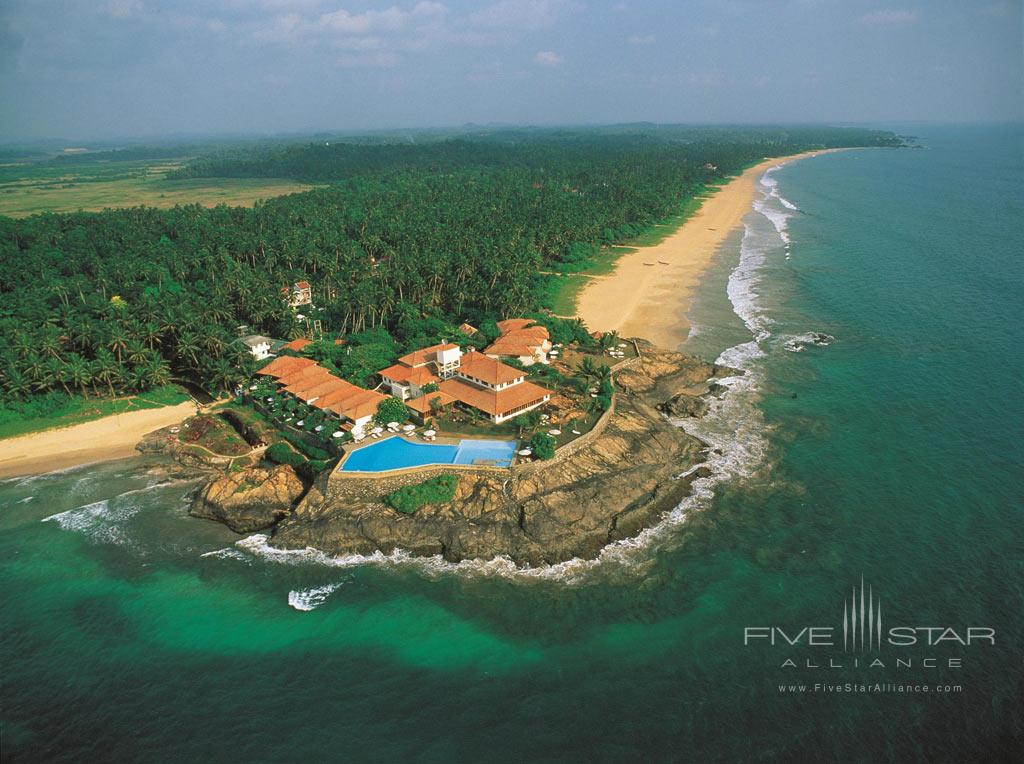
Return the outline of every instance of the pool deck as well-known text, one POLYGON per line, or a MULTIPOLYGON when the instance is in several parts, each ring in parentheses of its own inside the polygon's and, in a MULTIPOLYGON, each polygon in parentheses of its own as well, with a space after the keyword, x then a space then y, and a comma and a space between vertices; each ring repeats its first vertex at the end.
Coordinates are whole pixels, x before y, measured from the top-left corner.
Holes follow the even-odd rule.
POLYGON ((445 445, 458 447, 465 440, 495 441, 499 439, 463 436, 456 438, 439 436, 429 442, 419 438, 413 438, 401 433, 387 433, 378 438, 367 438, 367 442, 361 443, 351 449, 347 449, 345 455, 331 471, 331 477, 354 478, 392 477, 392 476, 445 469, 453 469, 466 471, 481 470, 499 473, 509 473, 517 455, 513 452, 509 467, 483 464, 434 463, 384 470, 363 471, 359 470, 344 471, 343 467, 350 457, 358 451, 396 437, 414 445, 445 445))

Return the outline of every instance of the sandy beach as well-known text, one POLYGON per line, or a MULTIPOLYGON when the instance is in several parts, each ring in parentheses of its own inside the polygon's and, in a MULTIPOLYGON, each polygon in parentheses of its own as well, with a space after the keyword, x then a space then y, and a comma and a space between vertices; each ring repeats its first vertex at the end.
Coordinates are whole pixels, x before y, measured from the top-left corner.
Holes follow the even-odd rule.
POLYGON ((829 149, 764 160, 712 193, 681 227, 654 246, 642 247, 619 258, 613 274, 593 278, 577 297, 577 314, 594 331, 618 331, 622 336, 645 338, 665 349, 674 349, 687 339, 689 327, 684 315, 701 275, 727 237, 740 226, 755 197, 758 180, 767 169, 777 165, 837 150, 829 149))
POLYGON ((42 473, 90 463, 130 457, 138 454, 134 446, 149 432, 174 424, 196 413, 196 403, 188 401, 177 405, 123 413, 68 427, 43 431, 0 441, 0 479, 42 473))

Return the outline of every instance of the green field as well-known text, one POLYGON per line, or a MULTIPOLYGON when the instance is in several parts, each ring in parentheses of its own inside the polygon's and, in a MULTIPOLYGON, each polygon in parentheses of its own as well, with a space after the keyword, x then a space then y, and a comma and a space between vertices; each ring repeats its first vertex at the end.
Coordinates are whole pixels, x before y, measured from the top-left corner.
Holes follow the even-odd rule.
POLYGON ((258 200, 306 190, 313 186, 281 179, 245 179, 211 178, 166 181, 164 173, 181 165, 181 160, 102 161, 54 161, 0 165, 0 214, 19 217, 45 212, 97 211, 107 208, 139 206, 168 207, 187 204, 250 206, 258 200))
POLYGON ((49 429, 80 424, 114 414, 179 404, 190 399, 188 393, 177 385, 169 385, 133 396, 117 398, 71 396, 51 405, 42 405, 38 401, 19 406, 16 402, 0 405, 0 439, 8 438, 49 429))

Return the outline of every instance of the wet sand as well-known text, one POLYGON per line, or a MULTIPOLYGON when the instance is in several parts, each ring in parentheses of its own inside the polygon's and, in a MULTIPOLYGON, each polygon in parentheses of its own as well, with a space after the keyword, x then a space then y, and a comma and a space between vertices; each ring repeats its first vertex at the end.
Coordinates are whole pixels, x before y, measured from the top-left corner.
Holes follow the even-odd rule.
POLYGON ((68 427, 46 430, 0 441, 0 479, 53 471, 91 463, 130 457, 138 454, 134 446, 149 432, 180 422, 196 413, 196 403, 188 401, 177 405, 118 414, 68 427))

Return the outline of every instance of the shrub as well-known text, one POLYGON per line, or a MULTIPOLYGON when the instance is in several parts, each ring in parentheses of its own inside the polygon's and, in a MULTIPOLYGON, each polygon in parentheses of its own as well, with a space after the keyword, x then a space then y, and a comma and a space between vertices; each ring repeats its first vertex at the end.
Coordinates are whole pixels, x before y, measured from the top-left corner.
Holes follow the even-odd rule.
POLYGON ((325 460, 307 460, 297 467, 297 472, 303 477, 310 481, 314 480, 318 474, 328 468, 329 462, 325 460))
POLYGON ((555 438, 544 432, 538 432, 533 435, 529 442, 529 446, 536 457, 546 460, 554 457, 556 444, 555 438))
POLYGON ((427 504, 434 504, 447 502, 453 500, 458 484, 458 477, 452 474, 441 474, 417 484, 400 488, 384 497, 385 502, 396 510, 406 514, 412 514, 420 507, 427 504))
POLYGON ((266 458, 278 464, 288 465, 296 468, 300 467, 306 463, 306 459, 299 454, 294 452, 287 444, 278 442, 270 446, 265 453, 266 458))
POLYGON ((404 422, 409 418, 410 414, 409 410, 401 400, 392 397, 384 400, 379 404, 377 412, 374 418, 377 423, 382 425, 391 422, 404 422))
POLYGON ((329 454, 322 449, 307 443, 302 439, 290 433, 283 433, 286 440, 292 445, 308 457, 314 459, 324 460, 329 458, 329 454))

